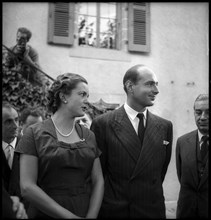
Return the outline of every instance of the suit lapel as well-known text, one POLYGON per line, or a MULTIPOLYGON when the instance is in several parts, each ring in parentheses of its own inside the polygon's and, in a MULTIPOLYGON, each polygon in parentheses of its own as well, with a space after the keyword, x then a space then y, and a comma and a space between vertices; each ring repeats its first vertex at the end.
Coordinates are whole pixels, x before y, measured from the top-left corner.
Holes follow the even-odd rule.
POLYGON ((111 122, 111 126, 113 130, 113 131, 119 140, 121 141, 122 145, 135 162, 136 162, 140 153, 139 149, 138 149, 140 146, 140 141, 127 115, 123 106, 116 110, 115 119, 111 122))
POLYGON ((199 185, 200 188, 203 184, 208 178, 208 171, 209 159, 209 155, 208 157, 209 153, 210 152, 208 152, 204 160, 206 161, 206 166, 205 164, 204 172, 201 178, 199 185))
POLYGON ((162 138, 160 134, 161 129, 162 131, 162 127, 159 123, 159 122, 155 116, 149 112, 148 111, 146 129, 144 134, 144 138, 141 152, 139 156, 137 164, 133 174, 131 178, 134 178, 138 173, 142 172, 148 163, 149 163, 156 152, 157 150, 157 146, 162 144, 162 138))
POLYGON ((4 185, 7 191, 8 191, 9 186, 9 182, 11 170, 6 159, 3 149, 2 150, 1 154, 2 153, 1 159, 2 157, 2 176, 4 183, 4 185))
POLYGON ((209 164, 208 159, 207 157, 207 162, 206 163, 204 172, 202 176, 199 184, 199 189, 203 184, 208 178, 208 162, 209 164))
POLYGON ((197 136, 198 138, 197 130, 196 130, 186 139, 186 143, 184 143, 184 148, 188 150, 187 151, 186 157, 189 162, 190 173, 191 172, 193 176, 193 180, 194 179, 196 185, 198 185, 198 181, 199 181, 198 177, 197 168, 197 155, 196 151, 197 145, 197 136))

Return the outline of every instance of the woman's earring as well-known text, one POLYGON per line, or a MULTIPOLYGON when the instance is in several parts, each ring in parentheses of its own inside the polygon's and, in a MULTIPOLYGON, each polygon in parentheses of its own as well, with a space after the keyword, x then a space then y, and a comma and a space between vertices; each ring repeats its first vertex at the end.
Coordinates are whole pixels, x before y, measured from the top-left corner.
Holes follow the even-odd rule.
POLYGON ((64 101, 65 105, 67 102, 65 99, 64 101))

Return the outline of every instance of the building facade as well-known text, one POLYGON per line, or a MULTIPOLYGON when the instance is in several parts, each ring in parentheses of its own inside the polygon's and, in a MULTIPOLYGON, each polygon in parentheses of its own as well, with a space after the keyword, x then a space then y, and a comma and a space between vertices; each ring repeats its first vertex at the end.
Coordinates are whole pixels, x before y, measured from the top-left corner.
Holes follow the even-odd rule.
POLYGON ((89 102, 96 102, 101 99, 108 103, 116 103, 122 105, 126 98, 123 88, 122 80, 127 69, 136 64, 144 64, 150 67, 157 75, 159 83, 158 87, 160 92, 154 106, 149 108, 155 113, 172 121, 174 128, 174 141, 171 161, 164 184, 164 190, 166 201, 176 201, 178 197, 179 185, 176 174, 175 159, 175 146, 177 137, 196 128, 193 113, 193 103, 199 93, 208 93, 208 12, 208 2, 197 2, 187 3, 183 2, 143 3, 114 3, 114 5, 91 3, 95 5, 65 3, 66 5, 55 5, 55 3, 42 2, 3 2, 3 44, 9 47, 15 44, 17 28, 26 27, 32 31, 32 37, 29 43, 38 50, 41 69, 55 79, 60 73, 71 72, 81 74, 88 80, 90 92, 89 102))

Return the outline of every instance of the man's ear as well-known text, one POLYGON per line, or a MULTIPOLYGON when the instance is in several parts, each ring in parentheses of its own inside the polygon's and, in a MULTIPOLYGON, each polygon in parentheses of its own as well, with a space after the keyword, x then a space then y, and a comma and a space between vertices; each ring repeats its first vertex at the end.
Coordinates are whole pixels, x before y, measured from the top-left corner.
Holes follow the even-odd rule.
POLYGON ((129 80, 127 80, 125 84, 127 89, 127 92, 133 94, 134 90, 133 92, 133 83, 129 80))

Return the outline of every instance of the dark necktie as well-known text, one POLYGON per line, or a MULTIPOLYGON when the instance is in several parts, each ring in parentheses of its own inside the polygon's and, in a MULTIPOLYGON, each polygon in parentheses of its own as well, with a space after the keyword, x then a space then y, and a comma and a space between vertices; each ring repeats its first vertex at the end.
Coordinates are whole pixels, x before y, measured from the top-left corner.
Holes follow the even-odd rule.
POLYGON ((202 142, 201 147, 201 152, 200 150, 201 154, 201 158, 202 160, 203 161, 208 151, 208 136, 202 136, 202 140, 201 138, 202 142))
POLYGON ((140 138, 141 144, 142 146, 144 135, 144 130, 145 132, 143 117, 144 117, 143 113, 138 113, 137 116, 139 118, 138 133, 139 138, 140 138))

